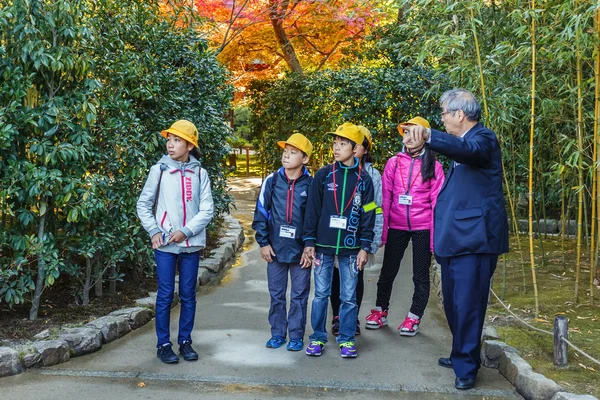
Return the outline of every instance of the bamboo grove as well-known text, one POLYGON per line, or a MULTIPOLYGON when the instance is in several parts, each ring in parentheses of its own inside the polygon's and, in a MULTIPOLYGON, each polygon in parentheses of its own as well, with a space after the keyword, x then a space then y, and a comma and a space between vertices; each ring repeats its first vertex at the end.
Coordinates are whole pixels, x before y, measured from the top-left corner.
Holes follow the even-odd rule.
POLYGON ((534 290, 536 315, 538 311, 534 237, 539 221, 548 218, 559 218, 562 235, 569 231, 569 220, 577 219, 577 263, 567 267, 575 270, 574 302, 580 301, 582 295, 594 303, 594 284, 598 286, 598 167, 597 152, 598 130, 598 88, 600 63, 598 13, 600 3, 596 1, 440 1, 419 0, 401 2, 401 18, 388 37, 378 44, 399 63, 422 65, 431 68, 453 86, 470 88, 483 102, 485 123, 497 132, 503 148, 506 189, 513 231, 518 234, 517 219, 528 218, 530 265, 534 290), (582 262, 589 262, 589 276, 581 276, 582 262))

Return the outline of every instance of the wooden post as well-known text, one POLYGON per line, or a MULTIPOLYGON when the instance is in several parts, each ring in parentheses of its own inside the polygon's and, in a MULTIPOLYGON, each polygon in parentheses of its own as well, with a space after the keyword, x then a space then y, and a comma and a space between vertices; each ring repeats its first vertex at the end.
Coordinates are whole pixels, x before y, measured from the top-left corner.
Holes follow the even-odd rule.
POLYGON ((559 367, 564 367, 568 364, 567 353, 568 347, 567 343, 562 340, 561 341, 561 337, 568 338, 568 318, 564 316, 555 317, 553 334, 554 332, 554 364, 559 367))
POLYGON ((245 148, 246 152, 246 177, 249 177, 250 175, 250 162, 249 151, 249 147, 247 147, 245 148))

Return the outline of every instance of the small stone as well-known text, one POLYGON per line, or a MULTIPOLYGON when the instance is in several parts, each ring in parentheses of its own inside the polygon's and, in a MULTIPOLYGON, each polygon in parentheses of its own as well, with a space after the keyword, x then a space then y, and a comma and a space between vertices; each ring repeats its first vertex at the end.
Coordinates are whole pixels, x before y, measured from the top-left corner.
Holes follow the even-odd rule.
POLYGON ((120 316, 125 318, 128 322, 131 329, 136 329, 144 325, 152 319, 154 315, 153 311, 146 308, 138 307, 129 308, 118 310, 111 313, 108 315, 115 316, 120 316))
POLYGON ((14 375, 18 374, 23 372, 24 368, 22 364, 19 359, 18 353, 14 349, 7 347, 0 347, 0 377, 14 375))
POLYGON ((144 307, 152 309, 156 308, 155 307, 156 301, 156 297, 153 297, 149 296, 151 297, 147 297, 135 300, 135 305, 139 307, 144 307))
POLYGON ((595 397, 590 395, 580 395, 571 393, 563 392, 558 392, 553 396, 551 400, 599 400, 595 397))
POLYGON ((39 361, 36 366, 41 366, 45 367, 69 361, 71 355, 68 343, 63 340, 51 340, 47 341, 36 341, 31 345, 39 356, 39 361))
POLYGON ((42 331, 34 336, 35 339, 40 340, 47 340, 51 338, 52 336, 52 335, 49 329, 46 329, 42 331))
POLYGON ((198 271, 198 284, 201 286, 207 285, 211 278, 209 270, 203 267, 200 267, 198 271))
POLYGON ((102 334, 102 339, 103 343, 108 343, 117 339, 118 338, 131 331, 127 320, 123 317, 119 316, 120 317, 108 315, 97 319, 85 325, 99 330, 100 330, 102 334))
POLYGON ((495 328, 491 326, 485 326, 483 329, 482 335, 482 339, 483 341, 490 340, 497 340, 501 339, 495 328))
POLYGON ((102 347, 102 332, 98 329, 87 326, 89 327, 73 328, 63 328, 59 333, 59 339, 65 340, 73 351, 75 356, 79 356, 97 351, 102 347))
POLYGON ((207 259, 200 261, 199 266, 200 267, 208 270, 214 273, 218 273, 221 269, 221 267, 220 260, 211 257, 207 259))

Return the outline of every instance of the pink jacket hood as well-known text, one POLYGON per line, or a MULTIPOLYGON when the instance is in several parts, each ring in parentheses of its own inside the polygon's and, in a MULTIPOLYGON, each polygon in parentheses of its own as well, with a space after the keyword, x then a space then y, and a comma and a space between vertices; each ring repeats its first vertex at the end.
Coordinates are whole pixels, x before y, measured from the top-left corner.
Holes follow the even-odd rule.
POLYGON ((386 164, 382 178, 382 204, 384 219, 382 238, 383 245, 387 240, 388 228, 407 231, 424 230, 430 230, 431 236, 431 249, 433 253, 433 211, 437 198, 445 179, 443 168, 440 162, 435 161, 435 177, 426 182, 422 182, 421 169, 421 157, 413 158, 401 151, 395 156, 390 158, 386 164), (401 195, 412 196, 412 205, 400 204, 399 199, 401 195))

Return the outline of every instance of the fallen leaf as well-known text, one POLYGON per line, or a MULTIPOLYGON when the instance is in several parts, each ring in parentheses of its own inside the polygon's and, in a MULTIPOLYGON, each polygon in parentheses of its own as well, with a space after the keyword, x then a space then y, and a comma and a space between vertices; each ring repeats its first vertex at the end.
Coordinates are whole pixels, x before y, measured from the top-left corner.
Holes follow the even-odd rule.
POLYGON ((587 317, 577 316, 577 319, 581 319, 583 320, 588 319, 592 319, 592 317, 587 317))
POLYGON ((146 386, 144 382, 140 382, 136 385, 141 388, 146 386))
POLYGON ((558 312, 553 315, 564 315, 567 313, 560 311, 562 312, 558 312))

